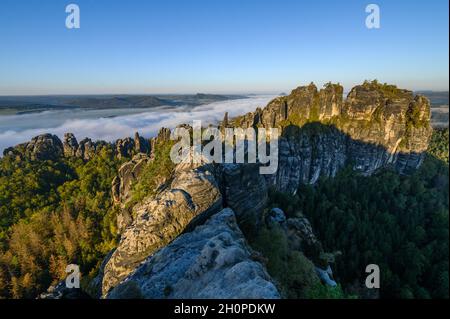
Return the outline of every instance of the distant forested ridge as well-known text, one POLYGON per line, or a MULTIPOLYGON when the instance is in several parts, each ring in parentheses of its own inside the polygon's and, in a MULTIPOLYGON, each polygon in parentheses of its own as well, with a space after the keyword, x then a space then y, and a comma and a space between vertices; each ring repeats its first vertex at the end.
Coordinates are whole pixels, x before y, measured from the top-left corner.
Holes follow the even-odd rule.
POLYGON ((238 95, 223 95, 198 93, 196 94, 190 94, 142 95, 84 95, 62 96, 5 96, 0 98, 0 113, 11 114, 23 114, 33 112, 40 112, 48 110, 75 109, 111 109, 134 108, 152 108, 164 106, 194 106, 221 101, 246 98, 246 96, 238 95))

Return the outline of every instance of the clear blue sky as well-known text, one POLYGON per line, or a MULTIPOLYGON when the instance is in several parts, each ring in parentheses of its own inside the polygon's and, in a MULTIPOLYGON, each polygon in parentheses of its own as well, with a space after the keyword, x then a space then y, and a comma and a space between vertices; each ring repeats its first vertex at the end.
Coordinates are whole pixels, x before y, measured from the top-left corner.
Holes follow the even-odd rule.
POLYGON ((1 0, 0 5, 0 94, 154 93, 209 92, 282 92, 312 81, 320 85, 327 81, 340 82, 347 88, 366 79, 376 79, 411 89, 447 90, 449 83, 448 0, 411 1, 401 0, 378 1, 374 0, 326 1, 272 0, 175 1, 51 0, 1 0), (81 29, 69 30, 65 28, 65 6, 72 2, 78 4, 81 10, 81 29), (365 6, 370 3, 379 4, 381 11, 381 28, 376 30, 365 28, 365 6))

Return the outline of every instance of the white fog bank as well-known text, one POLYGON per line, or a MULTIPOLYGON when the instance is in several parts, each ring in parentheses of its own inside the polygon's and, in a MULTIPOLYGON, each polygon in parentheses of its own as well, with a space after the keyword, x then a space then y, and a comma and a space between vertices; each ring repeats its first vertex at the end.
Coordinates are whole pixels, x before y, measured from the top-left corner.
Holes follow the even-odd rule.
POLYGON ((103 140, 111 142, 117 139, 132 136, 137 132, 142 136, 149 138, 155 135, 162 126, 172 128, 181 123, 192 124, 192 120, 201 120, 206 124, 213 124, 223 119, 224 113, 228 112, 230 117, 241 115, 253 111, 258 107, 264 107, 275 95, 257 95, 245 99, 231 100, 202 105, 189 110, 185 108, 171 109, 162 109, 142 112, 142 109, 98 110, 70 110, 50 111, 20 115, 0 116, 0 155, 5 148, 25 142, 38 135, 46 133, 56 134, 62 139, 65 133, 69 132, 74 134, 79 141, 86 137, 96 140, 103 140))

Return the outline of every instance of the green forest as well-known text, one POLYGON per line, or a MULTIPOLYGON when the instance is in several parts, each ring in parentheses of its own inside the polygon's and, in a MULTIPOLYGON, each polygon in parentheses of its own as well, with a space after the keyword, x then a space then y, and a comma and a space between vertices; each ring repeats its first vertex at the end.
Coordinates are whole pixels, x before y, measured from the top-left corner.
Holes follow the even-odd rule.
POLYGON ((322 242, 325 251, 339 252, 333 266, 335 277, 349 295, 360 297, 402 298, 449 298, 449 168, 448 164, 449 140, 449 130, 435 130, 424 163, 413 175, 403 176, 387 169, 369 177, 361 176, 349 169, 342 171, 334 178, 322 179, 314 186, 307 185, 301 186, 295 197, 276 192, 271 194, 272 207, 281 207, 289 216, 304 215, 309 219, 316 234, 322 242), (366 276, 365 269, 368 264, 376 264, 380 267, 381 281, 379 295, 372 295, 362 286, 366 276))
POLYGON ((115 213, 111 201, 111 184, 120 164, 114 155, 113 147, 105 146, 94 158, 86 162, 76 158, 63 158, 57 161, 33 161, 6 156, 0 160, 0 297, 13 298, 32 298, 66 276, 65 267, 71 263, 79 264, 84 280, 89 280, 94 274, 104 256, 116 245, 115 213))

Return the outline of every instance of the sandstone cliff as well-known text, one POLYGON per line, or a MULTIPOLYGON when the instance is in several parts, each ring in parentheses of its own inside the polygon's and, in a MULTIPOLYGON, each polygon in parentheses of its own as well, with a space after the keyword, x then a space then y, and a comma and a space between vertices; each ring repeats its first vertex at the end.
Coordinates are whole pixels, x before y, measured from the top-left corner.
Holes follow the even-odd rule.
POLYGON ((264 109, 260 109, 229 121, 231 126, 240 127, 277 127, 283 130, 279 142, 279 166, 276 174, 267 178, 269 183, 279 190, 294 193, 301 183, 315 183, 320 176, 332 177, 346 165, 351 165, 355 170, 368 175, 383 167, 390 166, 400 173, 407 173, 419 166, 423 160, 423 154, 427 147, 431 135, 430 116, 430 105, 428 99, 420 95, 414 96, 411 91, 400 89, 392 85, 382 84, 375 81, 355 86, 344 100, 342 86, 330 83, 320 90, 313 84, 296 88, 287 96, 278 97, 269 103, 264 109))

